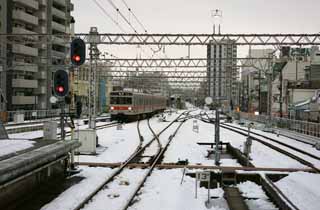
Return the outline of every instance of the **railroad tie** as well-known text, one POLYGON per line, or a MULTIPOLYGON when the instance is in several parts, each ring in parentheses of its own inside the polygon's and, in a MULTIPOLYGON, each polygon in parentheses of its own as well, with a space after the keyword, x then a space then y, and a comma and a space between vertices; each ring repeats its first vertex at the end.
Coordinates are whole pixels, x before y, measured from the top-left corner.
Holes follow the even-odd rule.
POLYGON ((224 196, 227 201, 228 205, 230 210, 249 210, 249 209, 242 196, 238 188, 234 187, 224 187, 224 196))

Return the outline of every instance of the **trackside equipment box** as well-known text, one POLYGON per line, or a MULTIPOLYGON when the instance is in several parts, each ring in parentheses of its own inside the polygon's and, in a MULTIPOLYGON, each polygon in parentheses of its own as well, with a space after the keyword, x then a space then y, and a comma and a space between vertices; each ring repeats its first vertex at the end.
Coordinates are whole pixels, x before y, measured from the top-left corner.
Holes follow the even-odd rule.
POLYGON ((80 154, 96 154, 96 130, 91 129, 87 129, 85 130, 79 130, 78 133, 78 137, 81 144, 81 145, 78 150, 80 154))

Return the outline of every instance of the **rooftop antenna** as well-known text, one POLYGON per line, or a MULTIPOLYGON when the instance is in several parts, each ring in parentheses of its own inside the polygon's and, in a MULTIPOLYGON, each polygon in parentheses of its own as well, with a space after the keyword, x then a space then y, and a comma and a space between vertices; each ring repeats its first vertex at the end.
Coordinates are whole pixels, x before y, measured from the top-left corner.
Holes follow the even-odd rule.
POLYGON ((221 34, 221 26, 222 14, 222 10, 216 9, 215 10, 211 10, 211 16, 213 20, 213 34, 216 34, 216 24, 218 24, 218 34, 221 34))

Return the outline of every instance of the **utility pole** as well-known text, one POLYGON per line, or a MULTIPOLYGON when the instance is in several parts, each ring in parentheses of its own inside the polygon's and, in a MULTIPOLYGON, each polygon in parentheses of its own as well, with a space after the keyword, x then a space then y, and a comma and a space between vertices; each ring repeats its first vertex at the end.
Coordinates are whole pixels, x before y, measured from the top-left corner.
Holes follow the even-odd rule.
POLYGON ((272 65, 272 53, 269 53, 268 56, 269 57, 268 62, 268 71, 267 75, 268 87, 268 99, 267 114, 269 117, 269 119, 271 119, 272 111, 272 71, 273 73, 272 67, 273 63, 272 65))
POLYGON ((96 69, 93 68, 94 63, 93 59, 95 59, 95 67, 97 67, 97 62, 96 60, 98 55, 99 55, 97 46, 100 41, 100 36, 99 36, 97 27, 91 27, 90 30, 89 40, 90 48, 90 62, 89 83, 89 128, 91 129, 95 129, 96 127, 95 121, 96 117, 96 69))
POLYGON ((259 69, 259 72, 258 77, 259 75, 258 82, 259 82, 258 85, 258 101, 259 99, 258 103, 259 109, 258 107, 259 116, 261 113, 261 69, 259 69))
POLYGON ((282 101, 283 89, 282 87, 283 83, 283 79, 282 68, 280 71, 280 78, 279 76, 280 84, 280 100, 279 98, 280 102, 279 100, 280 107, 279 111, 280 117, 281 119, 283 116, 283 112, 282 108, 283 100, 282 101))

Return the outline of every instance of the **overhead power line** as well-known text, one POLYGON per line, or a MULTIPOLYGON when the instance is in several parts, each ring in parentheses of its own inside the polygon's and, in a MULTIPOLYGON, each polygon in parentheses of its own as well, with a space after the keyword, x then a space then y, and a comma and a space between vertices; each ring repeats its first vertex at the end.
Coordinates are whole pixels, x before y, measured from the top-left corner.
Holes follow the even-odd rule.
POLYGON ((127 18, 123 15, 119 8, 114 4, 112 0, 108 0, 108 1, 111 5, 120 15, 125 21, 132 29, 136 34, 137 32, 137 31, 127 18))
POLYGON ((102 11, 107 17, 111 19, 114 24, 117 25, 120 30, 125 33, 125 31, 115 19, 114 21, 114 19, 103 7, 97 0, 94 0, 94 2, 102 11))
POLYGON ((127 1, 123 0, 122 1, 127 8, 129 12, 130 12, 141 27, 144 31, 146 33, 147 33, 147 29, 144 27, 142 23, 134 13, 127 3, 125 2, 127 1))

